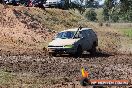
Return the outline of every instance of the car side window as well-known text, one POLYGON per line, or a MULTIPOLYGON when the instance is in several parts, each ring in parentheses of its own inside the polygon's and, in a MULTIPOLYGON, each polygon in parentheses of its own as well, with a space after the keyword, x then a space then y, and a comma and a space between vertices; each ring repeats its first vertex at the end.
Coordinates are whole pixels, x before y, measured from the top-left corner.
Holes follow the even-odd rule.
POLYGON ((86 30, 83 30, 82 33, 82 37, 88 37, 87 34, 86 30))
POLYGON ((87 30, 83 30, 83 37, 89 37, 89 31, 87 30))
POLYGON ((92 35, 96 35, 96 34, 91 28, 90 32, 92 35))
POLYGON ((87 30, 86 34, 87 32, 87 36, 90 36, 91 34, 89 30, 87 30))

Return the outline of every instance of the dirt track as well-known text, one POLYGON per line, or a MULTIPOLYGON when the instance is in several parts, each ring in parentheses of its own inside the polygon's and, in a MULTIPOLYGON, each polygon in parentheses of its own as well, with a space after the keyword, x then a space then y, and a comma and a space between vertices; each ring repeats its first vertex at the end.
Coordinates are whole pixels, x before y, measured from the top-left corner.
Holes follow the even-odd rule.
MULTIPOLYGON (((73 84, 77 82, 78 84, 78 81, 77 81, 81 76, 81 71, 80 73, 81 67, 84 67, 88 69, 90 73, 90 79, 131 79, 132 81, 132 63, 131 65, 132 60, 132 56, 122 55, 117 55, 101 54, 101 53, 95 56, 91 56, 87 54, 85 54, 81 57, 83 58, 75 58, 67 56, 52 57, 42 56, 7 56, 9 57, 4 56, 0 57, 0 68, 5 70, 6 71, 14 74, 19 77, 20 73, 21 75, 26 74, 27 77, 30 73, 34 78, 36 78, 40 80, 45 80, 41 85, 51 85, 54 87, 58 87, 58 83, 60 87, 64 87, 65 86, 70 84, 68 83, 73 83, 73 84), (47 79, 49 80, 46 81, 46 78, 47 79), (67 85, 63 85, 63 83, 65 84, 67 85), (14 73, 18 73, 16 74, 14 73), (19 73, 19 76, 18 74, 19 73)), ((22 84, 28 84, 23 80, 22 79, 22 84)), ((80 88, 80 83, 79 85, 75 85, 75 86, 80 88)), ((33 84, 32 80, 30 84, 33 84)), ((31 80, 25 79, 29 81, 31 80)), ((69 86, 66 87, 69 88, 69 86)), ((73 86, 72 84, 71 86, 73 86)), ((19 83, 19 80, 18 81, 19 83)))

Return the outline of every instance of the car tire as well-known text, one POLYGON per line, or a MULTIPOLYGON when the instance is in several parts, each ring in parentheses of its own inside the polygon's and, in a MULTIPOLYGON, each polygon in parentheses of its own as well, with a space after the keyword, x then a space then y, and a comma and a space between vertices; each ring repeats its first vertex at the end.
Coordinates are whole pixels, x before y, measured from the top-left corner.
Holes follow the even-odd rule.
POLYGON ((54 56, 54 57, 58 54, 54 53, 49 53, 49 56, 54 56))
POLYGON ((81 57, 82 55, 82 51, 83 53, 82 47, 79 45, 77 48, 77 50, 75 54, 75 57, 81 57))
POLYGON ((92 50, 91 48, 89 51, 91 55, 95 55, 96 53, 96 45, 94 43, 92 46, 92 50))

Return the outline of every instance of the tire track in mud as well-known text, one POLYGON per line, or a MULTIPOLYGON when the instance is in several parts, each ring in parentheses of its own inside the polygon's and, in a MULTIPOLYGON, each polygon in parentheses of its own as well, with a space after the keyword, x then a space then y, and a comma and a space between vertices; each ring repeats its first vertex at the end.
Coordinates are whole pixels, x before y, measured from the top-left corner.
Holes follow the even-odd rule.
POLYGON ((131 65, 132 60, 132 56, 126 55, 103 55, 91 56, 86 54, 79 58, 75 58, 68 56, 50 57, 44 56, 46 57, 36 56, 7 56, 1 56, 0 59, 0 69, 2 69, 8 72, 13 73, 22 73, 20 74, 27 73, 36 74, 37 77, 44 78, 54 78, 52 79, 61 78, 67 78, 67 80, 73 82, 71 81, 77 80, 80 76, 81 78, 81 71, 80 73, 81 67, 83 67, 87 68, 90 73, 89 79, 131 79, 132 81, 132 63, 131 65))

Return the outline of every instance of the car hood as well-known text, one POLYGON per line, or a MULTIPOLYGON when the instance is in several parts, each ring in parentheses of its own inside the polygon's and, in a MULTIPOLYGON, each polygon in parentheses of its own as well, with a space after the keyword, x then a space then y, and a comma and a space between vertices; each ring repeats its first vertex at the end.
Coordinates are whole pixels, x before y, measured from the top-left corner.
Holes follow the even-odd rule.
POLYGON ((71 45, 78 41, 80 39, 58 39, 60 38, 56 39, 49 43, 50 46, 60 46, 71 45))

